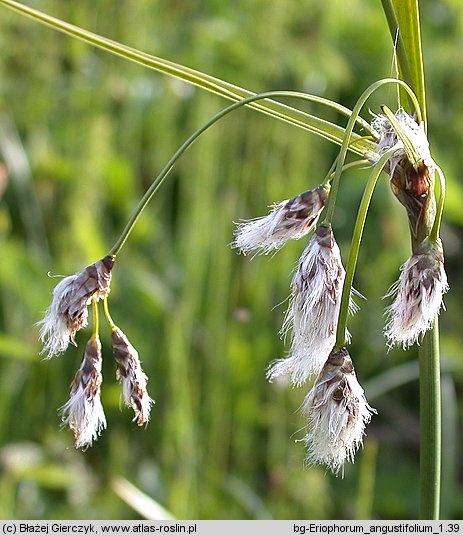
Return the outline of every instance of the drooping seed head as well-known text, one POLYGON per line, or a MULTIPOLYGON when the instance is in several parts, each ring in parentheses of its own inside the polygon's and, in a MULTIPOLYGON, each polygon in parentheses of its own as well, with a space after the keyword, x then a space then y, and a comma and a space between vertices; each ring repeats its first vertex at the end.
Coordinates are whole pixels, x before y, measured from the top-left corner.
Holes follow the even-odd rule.
POLYGON ((353 462, 355 453, 362 444, 366 424, 370 422, 372 414, 376 412, 367 402, 362 388, 357 380, 352 362, 346 348, 342 348, 339 352, 332 351, 313 387, 304 400, 302 410, 308 419, 308 431, 303 440, 308 450, 306 461, 310 464, 324 464, 336 474, 340 471, 347 460, 353 462))
POLYGON ((100 390, 102 381, 101 368, 102 364, 101 345, 98 337, 92 337, 86 346, 82 364, 77 372, 71 385, 70 398, 60 409, 63 423, 69 426, 75 437, 75 447, 85 449, 90 446, 106 426, 106 421, 100 398, 100 390))
POLYGON ((446 273, 444 267, 444 259, 441 241, 433 242, 429 240, 425 240, 401 268, 401 274, 399 279, 390 289, 387 295, 389 297, 394 296, 394 302, 387 308, 386 313, 388 318, 384 333, 387 338, 390 347, 396 344, 402 345, 404 349, 418 342, 423 334, 433 326, 435 315, 439 313, 443 305, 443 296, 449 289, 446 273))
POLYGON ((151 406, 154 402, 149 396, 146 387, 148 378, 142 369, 139 358, 138 353, 130 343, 125 335, 119 328, 115 327, 112 331, 111 335, 111 339, 113 350, 113 354, 117 364, 116 376, 122 385, 123 396, 126 406, 133 409, 135 416, 133 420, 136 421, 138 426, 142 426, 149 422, 151 406))
POLYGON ((63 352, 70 343, 75 344, 74 337, 77 332, 87 325, 88 314, 87 307, 92 297, 99 299, 104 297, 110 292, 111 271, 114 264, 114 257, 108 256, 87 267, 82 271, 61 280, 56 286, 53 292, 53 300, 43 319, 37 324, 41 326, 39 336, 44 346, 42 352, 48 358, 63 352))
POLYGON ((341 259, 340 251, 330 227, 319 225, 301 256, 292 280, 292 291, 289 307, 283 324, 282 333, 292 331, 292 344, 289 358, 275 361, 269 369, 267 376, 270 381, 282 374, 290 374, 292 384, 300 385, 312 374, 319 374, 335 343, 337 323, 345 272, 341 259))
POLYGON ((267 216, 239 223, 235 232, 235 239, 232 246, 240 250, 245 255, 252 252, 267 254, 272 251, 280 249, 288 240, 300 238, 311 231, 324 207, 329 194, 330 185, 320 185, 293 198, 274 205, 271 211, 267 216))
POLYGON ((391 178, 391 187, 394 194, 407 211, 411 231, 415 241, 420 242, 428 235, 435 216, 435 201, 433 193, 435 169, 435 164, 430 154, 429 145, 424 128, 424 124, 419 124, 403 110, 399 110, 395 116, 413 151, 416 156, 412 161, 388 119, 383 115, 377 115, 372 125, 380 136, 376 151, 380 155, 398 145, 398 150, 388 162, 385 168, 391 178))
MULTIPOLYGON (((431 156, 429 148, 429 143, 425 132, 423 123, 420 124, 402 109, 400 109, 396 112, 395 116, 401 128, 412 146, 417 156, 416 162, 411 162, 404 147, 400 142, 400 138, 385 115, 377 115, 372 123, 373 129, 377 132, 379 139, 376 150, 381 155, 400 144, 396 154, 389 160, 386 169, 392 177, 396 172, 400 172, 397 167, 407 167, 411 164, 418 172, 418 168, 427 169, 427 174, 434 172, 434 162, 431 156)), ((424 185, 414 184, 410 184, 410 189, 414 188, 418 195, 423 192, 424 185)))

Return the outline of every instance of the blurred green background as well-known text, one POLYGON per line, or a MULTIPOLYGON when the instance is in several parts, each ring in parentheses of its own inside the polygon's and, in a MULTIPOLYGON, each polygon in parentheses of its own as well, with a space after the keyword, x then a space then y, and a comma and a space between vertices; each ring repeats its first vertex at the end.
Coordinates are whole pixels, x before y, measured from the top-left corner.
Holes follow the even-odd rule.
MULTIPOLYGON (((376 189, 354 286, 368 298, 350 324, 353 340, 350 351, 369 402, 378 410, 354 465, 347 465, 344 480, 326 473, 324 468, 304 468, 303 422, 297 410, 309 388, 266 383, 265 370, 270 360, 284 355, 285 346, 279 337, 292 270, 307 240, 291 243, 274 257, 245 258, 230 249, 234 221, 266 214, 268 204, 293 196, 320 183, 337 151, 335 147, 315 136, 248 110, 236 111, 207 132, 181 160, 140 221, 114 269, 110 302, 113 316, 140 353, 155 403, 147 429, 136 429, 130 410, 121 407, 107 327, 103 324, 104 380, 102 396, 109 426, 92 448, 83 453, 74 449, 70 431, 61 429, 57 409, 65 402, 89 332, 78 333, 79 346, 48 362, 41 361, 35 324, 49 304, 55 280, 46 275, 77 272, 106 254, 145 189, 185 138, 228 102, 83 44, 0 7, 0 244, 0 518, 139 518, 142 500, 129 498, 125 479, 180 518, 218 519, 365 518, 417 518, 419 429, 416 349, 386 351, 382 334, 384 295, 410 253, 406 216, 391 194, 385 176, 376 189)), ((254 91, 285 89, 313 92, 352 106, 363 89, 376 79, 393 74, 391 41, 379 1, 251 0, 97 0, 36 0, 31 5, 60 18, 139 49, 203 71, 254 91)), ((462 414, 463 372, 462 178, 463 146, 463 5, 457 0, 421 1, 431 149, 448 176, 448 197, 443 234, 451 292, 446 297, 447 312, 441 315, 444 451, 443 518, 463 518, 462 414)), ((367 174, 359 171, 343 177, 334 230, 346 260, 356 211, 367 174)), ((380 102, 395 107, 395 91, 386 90, 369 104, 374 112, 380 102)))

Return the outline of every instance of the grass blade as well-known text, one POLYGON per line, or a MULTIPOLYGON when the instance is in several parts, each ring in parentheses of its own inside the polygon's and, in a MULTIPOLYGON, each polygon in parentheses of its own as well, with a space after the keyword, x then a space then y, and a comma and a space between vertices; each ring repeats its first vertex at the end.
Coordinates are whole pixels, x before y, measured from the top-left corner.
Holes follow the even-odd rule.
MULTIPOLYGON (((12 0, 0 0, 0 4, 52 28, 59 31, 129 60, 160 72, 172 76, 233 101, 241 100, 254 94, 250 91, 195 70, 155 56, 150 55, 98 35, 45 14, 39 11, 12 0)), ((270 100, 263 103, 251 103, 249 107, 283 121, 307 130, 338 144, 342 142, 344 131, 342 127, 323 119, 278 102, 270 100)), ((350 145, 350 150, 362 156, 365 152, 374 150, 374 144, 369 140, 362 139, 357 135, 353 136, 359 140, 350 145)), ((339 105, 333 102, 326 101, 330 108, 338 109, 339 105)))
POLYGON ((419 7, 418 0, 381 0, 388 23, 392 39, 396 47, 400 73, 404 80, 411 86, 417 97, 419 102, 425 124, 426 124, 426 104, 424 74, 420 27, 419 7), (397 29, 399 29, 399 34, 397 37, 397 29))
POLYGON ((113 478, 111 485, 114 492, 125 502, 130 506, 145 519, 154 520, 172 520, 176 518, 173 515, 157 502, 153 499, 141 491, 127 480, 121 476, 113 478))

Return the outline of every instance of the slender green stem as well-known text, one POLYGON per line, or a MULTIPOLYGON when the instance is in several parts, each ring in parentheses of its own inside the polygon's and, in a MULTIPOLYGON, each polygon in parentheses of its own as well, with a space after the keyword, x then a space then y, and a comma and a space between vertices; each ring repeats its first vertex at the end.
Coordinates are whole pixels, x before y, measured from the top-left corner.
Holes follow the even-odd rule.
MULTIPOLYGON (((346 164, 344 164, 343 168, 343 172, 348 170, 351 169, 359 167, 368 167, 372 166, 370 161, 365 159, 360 159, 362 160, 356 160, 346 164)), ((334 178, 334 173, 333 176, 334 178)))
POLYGON ((397 50, 397 55, 401 76, 409 85, 413 90, 419 102, 423 115, 423 120, 425 127, 425 132, 427 127, 426 110, 426 100, 424 80, 424 75, 419 16, 419 0, 381 0, 386 17, 388 22, 392 40, 397 50))
POLYGON ((353 234, 342 294, 337 327, 335 348, 339 349, 346 345, 346 332, 348 313, 353 281, 366 218, 373 192, 379 176, 388 160, 395 152, 397 148, 393 148, 382 155, 373 168, 364 191, 358 212, 353 234))
POLYGON ((438 321, 436 317, 433 329, 427 332, 419 348, 420 378, 420 485, 421 492, 420 513, 420 519, 439 519, 441 478, 441 395, 440 372, 439 339, 438 321))
MULTIPOLYGON (((175 163, 190 146, 195 142, 198 137, 219 120, 231 112, 241 107, 259 100, 267 99, 270 97, 282 97, 291 98, 313 102, 319 102, 321 98, 309 94, 287 91, 275 91, 250 96, 225 108, 215 115, 201 127, 194 132, 178 149, 164 167, 145 193, 116 242, 111 249, 109 255, 116 256, 123 246, 141 214, 169 173, 175 163)), ((350 110, 343 107, 343 113, 347 115, 351 114, 350 110)), ((363 126, 363 120, 359 125, 363 126)))
MULTIPOLYGON (((0 0, 0 4, 5 6, 40 23, 125 59, 174 77, 231 100, 236 101, 255 95, 248 90, 195 70, 155 56, 150 55, 68 23, 13 0, 0 0)), ((336 143, 340 144, 345 130, 341 127, 318 117, 278 102, 270 100, 264 103, 250 101, 249 106, 261 112, 293 125, 307 130, 336 143)), ((351 150, 362 156, 367 151, 374 150, 374 145, 370 142, 360 140, 358 144, 351 146, 351 150)), ((319 97, 317 102, 335 108, 341 113, 343 108, 336 103, 319 97)), ((369 129, 365 121, 363 127, 369 129)))
POLYGON ((392 40, 395 45, 397 57, 401 72, 405 82, 412 88, 413 80, 402 36, 399 30, 399 26, 393 5, 391 0, 381 0, 383 8, 388 24, 392 40))
POLYGON ((99 331, 99 317, 97 300, 93 298, 92 301, 93 324, 92 339, 97 339, 99 331))
MULTIPOLYGON (((439 519, 441 482, 441 402, 439 337, 438 320, 436 316, 433 328, 426 333, 419 349, 420 375, 420 486, 421 493, 420 508, 420 518, 425 519, 439 519)), ((436 171, 440 181, 440 194, 436 214, 429 238, 434 241, 438 240, 445 198, 445 177, 440 167, 436 166, 436 171)))
POLYGON ((327 173, 324 178, 321 184, 326 186, 330 185, 331 182, 334 176, 334 171, 336 166, 337 158, 333 161, 333 162, 327 173))
MULTIPOLYGON (((360 160, 356 160, 343 165, 342 171, 344 172, 348 170, 360 167, 371 167, 371 161, 364 159, 360 160)), ((333 179, 335 175, 334 170, 336 166, 336 159, 321 184, 330 184, 333 179)))
MULTIPOLYGON (((371 164, 370 160, 362 159, 360 160, 356 160, 344 165, 343 167, 343 171, 358 167, 364 166, 369 167, 371 164)), ((335 175, 335 170, 337 162, 338 157, 336 157, 324 178, 321 184, 326 185, 330 184, 333 179, 335 175)))
POLYGON ((103 308, 105 316, 110 326, 111 330, 114 330, 116 327, 115 323, 114 323, 109 311, 109 308, 107 296, 105 296, 103 300, 103 308))
POLYGON ((335 177, 334 177, 325 217, 324 223, 330 226, 333 219, 336 200, 339 187, 342 170, 352 134, 356 119, 360 113, 361 109, 369 97, 377 90, 381 87, 387 84, 396 84, 404 89, 409 95, 414 105, 418 117, 418 121, 421 121, 421 113, 419 104, 413 92, 407 84, 399 79, 387 78, 375 82, 368 87, 362 94, 356 103, 353 109, 346 127, 337 162, 335 177))
MULTIPOLYGON (((427 332, 419 348, 420 376, 420 496, 420 515, 422 519, 438 519, 440 507, 441 465, 441 406, 439 338, 437 316, 433 329, 427 332)), ((382 0, 384 10, 388 19, 390 29, 394 41, 399 25, 405 34, 406 48, 400 34, 397 50, 402 74, 415 91, 420 104, 426 129, 426 107, 423 64, 420 33, 418 0, 395 2, 396 11, 392 0, 382 0)), ((437 242, 445 196, 445 180, 440 168, 436 168, 439 176, 441 189, 438 206, 431 230, 429 221, 423 220, 421 234, 437 242)), ((416 248, 415 239, 412 231, 412 244, 416 248)))
POLYGON ((440 228, 445 201, 446 189, 446 183, 444 174, 440 167, 436 165, 436 172, 439 178, 440 188, 440 192, 435 219, 429 236, 431 240, 435 241, 439 238, 440 228))

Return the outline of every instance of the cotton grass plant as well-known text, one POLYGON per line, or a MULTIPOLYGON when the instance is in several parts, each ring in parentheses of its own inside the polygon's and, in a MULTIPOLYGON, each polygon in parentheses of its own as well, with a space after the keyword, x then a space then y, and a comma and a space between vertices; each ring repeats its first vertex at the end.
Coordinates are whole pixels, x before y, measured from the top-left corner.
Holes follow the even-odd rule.
POLYGON ((353 462, 357 450, 362 446, 367 426, 375 411, 369 404, 354 367, 355 356, 349 354, 348 314, 355 312, 353 283, 361 241, 371 199, 379 177, 388 177, 394 194, 406 210, 411 232, 412 253, 402 267, 398 281, 386 294, 392 301, 386 310, 385 347, 420 345, 421 449, 421 516, 436 519, 439 514, 440 458, 440 414, 439 369, 436 316, 443 308, 443 295, 448 289, 442 246, 439 233, 445 194, 445 176, 432 158, 426 133, 426 113, 417 4, 382 2, 396 47, 400 77, 380 80, 370 85, 360 97, 353 110, 318 96, 290 91, 275 91, 256 95, 236 86, 125 46, 49 16, 11 0, 0 0, 1 4, 56 29, 132 61, 181 79, 234 101, 197 130, 181 145, 150 186, 112 247, 102 259, 61 280, 55 287, 51 305, 39 325, 44 355, 48 358, 64 352, 69 344, 75 344, 75 334, 87 326, 89 305, 93 316, 93 333, 83 352, 83 361, 71 384, 70 399, 61 409, 63 421, 74 433, 76 448, 88 448, 107 425, 100 398, 102 383, 101 365, 104 352, 99 339, 99 302, 103 303, 104 316, 109 326, 117 380, 121 381, 123 402, 134 411, 134 421, 141 427, 149 421, 153 401, 147 391, 148 378, 142 370, 138 353, 110 316, 108 299, 115 263, 140 216, 180 157, 204 132, 225 116, 244 106, 251 108, 320 136, 341 147, 332 168, 321 173, 304 193, 288 192, 286 201, 268 200, 274 203, 266 216, 237 223, 233 246, 245 254, 275 254, 290 240, 301 240, 301 255, 293 274, 288 307, 282 329, 290 338, 288 356, 269 365, 268 374, 270 381, 287 374, 294 387, 303 387, 309 379, 314 383, 306 391, 302 411, 307 423, 303 439, 307 451, 305 457, 309 464, 322 464, 336 473, 342 473, 346 462, 353 462), (359 208, 346 265, 336 240, 333 222, 341 178, 347 168, 358 168, 357 173, 368 178, 359 208), (371 96, 386 86, 397 88, 401 97, 394 103, 395 114, 386 107, 376 111, 371 122, 360 116, 371 96), (282 99, 294 101, 309 101, 348 117, 347 127, 341 126, 274 100, 282 99), (346 161, 348 153, 358 160, 346 161))

